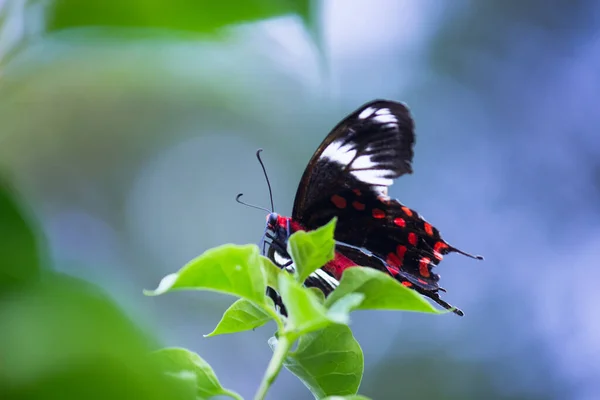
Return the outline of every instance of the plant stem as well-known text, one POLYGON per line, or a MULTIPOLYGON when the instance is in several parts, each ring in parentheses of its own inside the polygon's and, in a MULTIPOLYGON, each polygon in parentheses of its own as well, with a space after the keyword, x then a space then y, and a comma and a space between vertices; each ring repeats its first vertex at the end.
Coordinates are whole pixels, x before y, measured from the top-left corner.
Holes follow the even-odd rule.
POLYGON ((279 373, 283 365, 283 362, 291 347, 294 341, 293 338, 288 337, 285 333, 279 336, 274 352, 258 390, 253 400, 265 400, 267 392, 279 373))
POLYGON ((230 397, 236 400, 243 400, 243 399, 240 395, 235 392, 231 391, 225 389, 222 394, 230 397))
POLYGON ((276 323, 278 328, 278 332, 283 332, 284 330, 284 323, 280 315, 276 312, 274 308, 267 305, 263 307, 263 310, 269 314, 273 319, 276 323))

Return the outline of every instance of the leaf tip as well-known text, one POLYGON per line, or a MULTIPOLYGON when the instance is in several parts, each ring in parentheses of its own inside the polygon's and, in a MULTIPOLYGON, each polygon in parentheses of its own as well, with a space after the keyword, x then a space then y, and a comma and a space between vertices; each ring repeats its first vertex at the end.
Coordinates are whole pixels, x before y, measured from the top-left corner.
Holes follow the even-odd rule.
POLYGON ((178 273, 171 273, 173 274, 166 275, 160 282, 158 286, 155 290, 143 290, 144 295, 149 296, 157 296, 163 294, 169 290, 173 286, 176 281, 178 277, 178 273))

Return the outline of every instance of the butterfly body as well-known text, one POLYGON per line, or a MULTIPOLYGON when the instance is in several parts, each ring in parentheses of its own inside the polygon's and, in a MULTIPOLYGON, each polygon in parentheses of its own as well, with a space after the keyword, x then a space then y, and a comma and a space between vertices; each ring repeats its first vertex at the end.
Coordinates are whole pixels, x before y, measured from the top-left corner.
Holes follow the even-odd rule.
MULTIPOLYGON (((275 233, 275 236, 271 236, 272 242, 270 243, 269 256, 278 266, 288 269, 291 273, 294 268, 293 264, 285 246, 290 235, 298 231, 305 231, 306 229, 299 223, 290 217, 285 217, 274 213, 267 216, 267 220, 271 217, 273 221, 267 221, 267 230, 275 233)), ((330 283, 324 286, 314 285, 324 291, 326 295, 337 286, 345 269, 356 266, 356 262, 349 258, 339 251, 335 251, 334 259, 325 264, 322 268, 330 277, 328 278, 319 273, 309 278, 308 284, 310 287, 311 280, 319 276, 330 283)))
MULTIPOLYGON (((394 277, 403 284, 430 298, 445 308, 454 309, 449 304, 440 299, 438 291, 446 291, 438 285, 440 277, 431 270, 439 264, 445 254, 457 252, 476 258, 453 247, 442 239, 439 231, 415 211, 388 196, 388 188, 396 177, 412 172, 413 147, 415 141, 413 120, 405 104, 383 100, 376 100, 362 106, 341 121, 323 141, 309 162, 298 187, 291 218, 272 213, 267 216, 268 256, 280 267, 292 272, 294 267, 286 249, 289 236, 298 230, 312 230, 324 225, 334 217, 338 219, 334 236, 336 240, 335 258, 307 278, 304 285, 319 288, 326 296, 336 288, 345 269, 357 266, 376 268, 394 277)), ((462 315, 462 311, 453 309, 456 314, 462 315)), ((271 298, 277 294, 270 289, 271 298)))

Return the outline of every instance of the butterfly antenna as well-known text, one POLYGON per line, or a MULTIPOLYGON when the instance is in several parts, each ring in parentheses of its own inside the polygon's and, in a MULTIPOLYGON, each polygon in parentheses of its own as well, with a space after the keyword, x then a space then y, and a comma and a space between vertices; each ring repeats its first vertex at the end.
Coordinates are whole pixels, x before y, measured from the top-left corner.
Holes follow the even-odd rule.
POLYGON ((264 150, 262 149, 258 149, 256 153, 256 156, 262 168, 268 187, 270 199, 271 208, 271 212, 274 212, 274 205, 272 191, 269 179, 263 162, 260 156, 260 153, 264 150))
POLYGON ((268 213, 271 213, 271 211, 265 208, 259 206, 246 203, 240 200, 240 199, 243 195, 243 193, 239 193, 236 197, 236 202, 238 202, 238 203, 248 207, 257 209, 265 211, 268 213))

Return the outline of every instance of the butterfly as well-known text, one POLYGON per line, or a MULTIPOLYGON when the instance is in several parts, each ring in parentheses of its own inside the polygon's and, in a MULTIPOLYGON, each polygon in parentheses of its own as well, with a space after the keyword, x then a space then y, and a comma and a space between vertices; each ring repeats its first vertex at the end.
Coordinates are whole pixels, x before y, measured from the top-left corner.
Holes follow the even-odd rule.
MULTIPOLYGON (((273 212, 268 213, 262 251, 280 268, 293 272, 294 265, 286 249, 290 235, 301 230, 309 231, 321 227, 337 216, 337 223, 334 235, 336 241, 335 258, 307 277, 303 285, 320 289, 327 296, 337 287, 345 269, 358 266, 374 268, 390 275, 406 286, 431 299, 444 308, 462 316, 463 312, 441 299, 439 293, 445 291, 438 283, 440 276, 432 271, 447 253, 456 252, 478 260, 484 258, 466 253, 452 246, 442 239, 439 230, 415 211, 388 196, 388 189, 396 178, 412 172, 413 147, 415 143, 414 123, 408 107, 402 103, 385 100, 375 100, 361 106, 336 125, 319 146, 307 165, 298 187, 291 217, 286 217, 273 212)), ((285 306, 273 288, 266 290, 282 313, 286 313, 285 306)))

